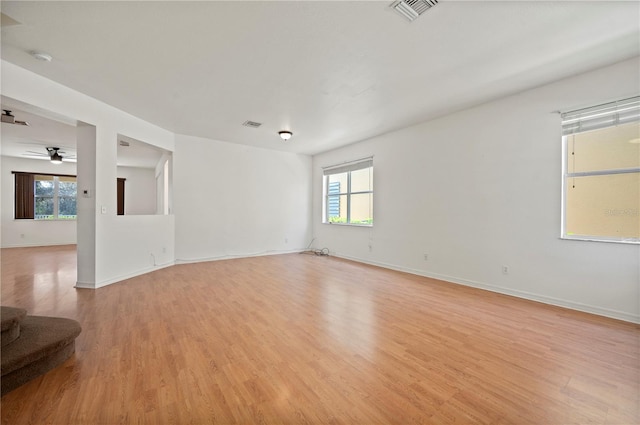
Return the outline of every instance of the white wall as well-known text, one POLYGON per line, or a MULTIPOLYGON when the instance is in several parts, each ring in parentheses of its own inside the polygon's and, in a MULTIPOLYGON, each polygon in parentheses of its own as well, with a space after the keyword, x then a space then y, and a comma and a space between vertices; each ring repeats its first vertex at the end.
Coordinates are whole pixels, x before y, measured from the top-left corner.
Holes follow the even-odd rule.
POLYGON ((156 214, 156 186, 155 169, 150 168, 128 167, 118 166, 117 178, 125 178, 125 215, 151 215, 156 214))
POLYGON ((97 214, 98 208, 96 200, 97 188, 97 135, 96 126, 83 122, 77 122, 76 128, 78 191, 81 195, 77 199, 77 231, 78 235, 77 252, 77 286, 86 287, 96 287, 96 266, 97 262, 96 253, 97 214))
POLYGON ((155 209, 156 214, 172 214, 173 212, 172 200, 173 188, 173 160, 171 155, 164 153, 156 165, 155 169, 156 205, 155 209))
POLYGON ((311 199, 311 158, 307 156, 274 151, 188 136, 176 135, 176 149, 173 157, 174 209, 176 220, 176 261, 184 262, 288 252, 303 249, 310 243, 311 199))
POLYGON ((328 247, 332 254, 458 283, 479 287, 640 323, 640 245, 560 240, 561 194, 561 146, 560 117, 555 111, 587 106, 639 94, 640 90, 640 66, 638 58, 588 73, 316 156, 313 160, 313 234, 317 239, 313 247, 328 247), (374 228, 363 228, 322 224, 322 167, 374 154, 374 228), (502 265, 509 266, 509 275, 502 274, 502 265))
MULTIPOLYGON (((95 246, 95 266, 80 286, 97 287, 180 260, 184 262, 292 251, 304 248, 315 235, 315 247, 329 247, 333 254, 452 281, 640 322, 640 246, 560 240, 560 216, 561 162, 559 116, 552 111, 589 105, 639 93, 639 59, 635 59, 320 155, 308 157, 174 134, 2 60, 2 92, 5 96, 79 120, 95 126, 95 178, 92 196, 96 232, 84 241, 95 246), (174 152, 174 216, 116 216, 116 134, 124 134, 174 152), (374 154, 375 204, 373 229, 321 224, 321 167, 374 154), (501 273, 502 264, 511 267, 508 276, 501 273)), ((1 178, 4 198, 7 181, 4 164, 1 178)), ((7 230, 2 222, 3 242, 7 230)))
MULTIPOLYGON (((88 225, 95 230, 94 235, 82 226, 77 236, 79 251, 91 253, 96 263, 92 265, 90 259, 78 255, 78 287, 96 288, 153 269, 152 254, 159 258, 155 264, 171 264, 173 260, 174 234, 174 220, 172 216, 142 216, 116 217, 117 134, 126 134, 133 138, 169 151, 174 150, 174 134, 88 96, 28 71, 6 61, 2 61, 2 95, 88 124, 95 127, 95 148, 88 149, 78 140, 78 179, 93 187, 91 199, 82 199, 82 209, 86 202, 92 202, 94 206, 86 211, 91 211, 93 222, 89 220, 88 225), (80 152, 86 152, 95 162, 95 168, 88 170, 79 163, 83 160, 80 152), (81 250, 81 244, 87 248, 81 250)), ((89 162, 85 157, 85 164, 94 165, 89 162)))
POLYGON ((33 159, 1 156, 1 169, 2 174, 1 185, 1 233, 2 237, 1 244, 2 248, 14 247, 76 244, 76 220, 60 220, 52 221, 30 220, 14 220, 15 182, 12 172, 16 171, 42 173, 76 175, 76 163, 51 164, 49 161, 33 159))

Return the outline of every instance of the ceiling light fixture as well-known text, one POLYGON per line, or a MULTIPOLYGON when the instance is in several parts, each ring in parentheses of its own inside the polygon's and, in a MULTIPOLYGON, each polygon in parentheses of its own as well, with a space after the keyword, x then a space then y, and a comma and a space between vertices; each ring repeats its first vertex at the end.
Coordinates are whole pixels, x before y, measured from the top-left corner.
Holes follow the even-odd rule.
POLYGON ((282 140, 286 141, 290 139, 292 136, 292 132, 288 131, 281 131, 277 134, 279 134, 282 139, 282 140))
POLYGON ((15 124, 27 126, 29 126, 29 123, 25 121, 17 120, 16 120, 14 115, 13 115, 11 110, 3 109, 3 113, 1 117, 1 121, 2 123, 15 124))
POLYGON ((50 162, 54 164, 62 164, 63 160, 62 156, 60 155, 56 152, 54 152, 51 156, 50 162))
POLYGON ((53 61, 52 60, 52 56, 43 52, 33 51, 29 53, 36 59, 40 61, 49 62, 53 61))
POLYGON ((58 152, 60 148, 56 147, 47 147, 46 150, 48 151, 50 158, 50 162, 54 164, 60 164, 63 162, 63 158, 58 152))

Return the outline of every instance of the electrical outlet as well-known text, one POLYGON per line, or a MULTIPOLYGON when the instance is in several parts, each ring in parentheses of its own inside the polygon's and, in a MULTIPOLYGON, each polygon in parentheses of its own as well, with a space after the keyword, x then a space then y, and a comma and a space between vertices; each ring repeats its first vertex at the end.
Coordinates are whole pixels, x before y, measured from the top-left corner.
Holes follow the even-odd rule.
POLYGON ((166 253, 166 247, 162 247, 162 253, 166 253))
POLYGON ((369 243, 368 248, 369 248, 369 252, 372 252, 373 247, 371 243, 369 243))
POLYGON ((284 238, 284 241, 286 245, 288 242, 288 238, 284 238))
POLYGON ((505 265, 503 265, 502 268, 502 273, 506 275, 509 274, 509 266, 505 265))
POLYGON ((428 255, 426 252, 425 254, 423 254, 425 262, 426 261, 428 261, 428 255))

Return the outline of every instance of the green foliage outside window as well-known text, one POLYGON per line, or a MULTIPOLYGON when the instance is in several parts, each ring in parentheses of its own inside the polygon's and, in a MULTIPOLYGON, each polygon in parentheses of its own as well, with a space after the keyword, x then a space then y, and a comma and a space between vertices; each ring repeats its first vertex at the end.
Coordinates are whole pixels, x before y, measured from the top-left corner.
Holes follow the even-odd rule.
POLYGON ((76 202, 77 192, 77 183, 74 178, 53 176, 36 176, 35 185, 35 219, 40 220, 73 220, 77 218, 77 206, 76 202))
MULTIPOLYGON (((347 221, 346 217, 334 216, 333 217, 329 217, 329 222, 333 224, 345 224, 348 222, 347 221)), ((366 218, 368 219, 357 220, 353 220, 348 224, 365 225, 369 225, 373 224, 373 218, 366 218)))

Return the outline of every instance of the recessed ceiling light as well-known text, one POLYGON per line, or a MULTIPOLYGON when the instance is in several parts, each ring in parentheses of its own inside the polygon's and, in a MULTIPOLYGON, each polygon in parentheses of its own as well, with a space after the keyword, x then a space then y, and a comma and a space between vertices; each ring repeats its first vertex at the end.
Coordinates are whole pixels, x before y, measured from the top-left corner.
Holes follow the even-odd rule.
POLYGON ((286 141, 290 139, 292 136, 292 132, 288 131, 280 131, 279 134, 282 139, 282 140, 286 141))
POLYGON ((628 142, 632 144, 640 144, 640 138, 635 138, 628 141, 628 142))
POLYGON ((52 56, 43 52, 33 51, 29 53, 35 58, 35 59, 46 62, 51 62, 52 60, 52 56))

